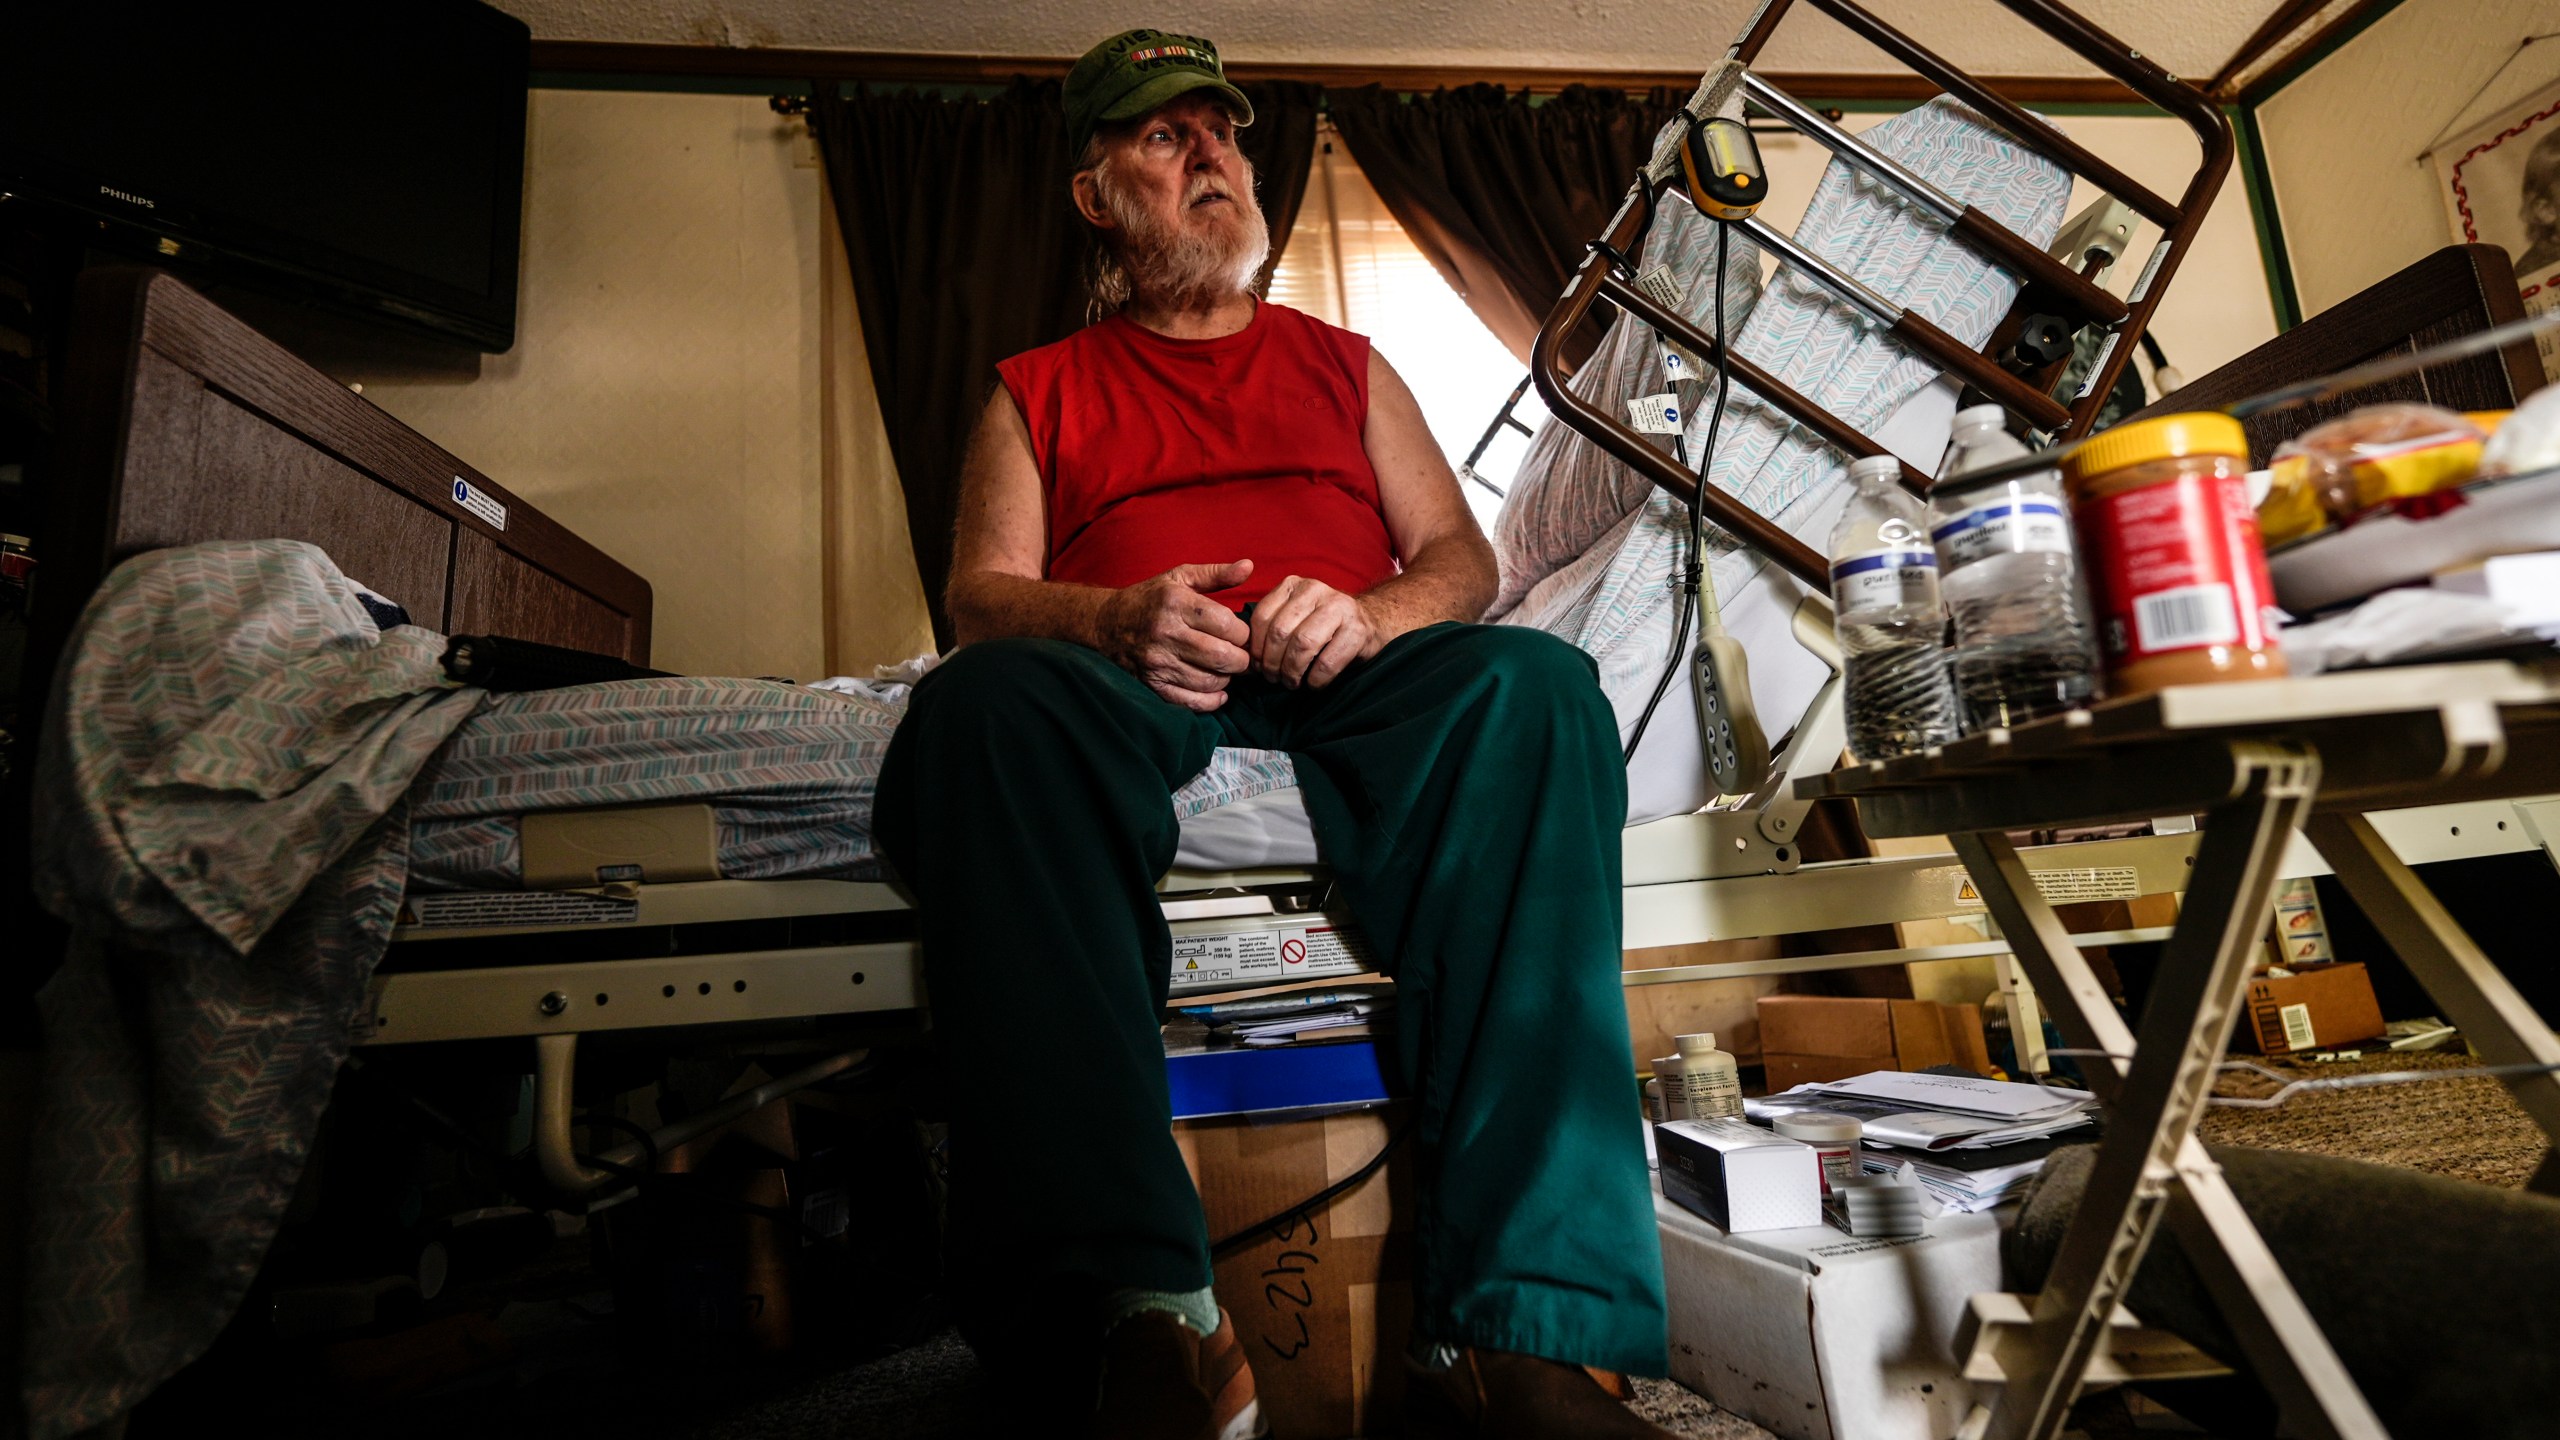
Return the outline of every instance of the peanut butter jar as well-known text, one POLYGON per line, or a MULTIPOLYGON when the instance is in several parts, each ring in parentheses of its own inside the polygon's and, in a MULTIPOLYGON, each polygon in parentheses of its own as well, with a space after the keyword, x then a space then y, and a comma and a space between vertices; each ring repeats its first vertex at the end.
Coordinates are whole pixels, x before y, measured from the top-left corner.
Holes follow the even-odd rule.
POLYGON ((2239 422, 2221 414, 2189 412, 2129 423, 2088 439, 2062 463, 2112 695, 2140 694, 2168 686, 2283 676, 2287 668, 2274 640, 2277 617, 2254 509, 2246 492, 2247 440, 2239 422))

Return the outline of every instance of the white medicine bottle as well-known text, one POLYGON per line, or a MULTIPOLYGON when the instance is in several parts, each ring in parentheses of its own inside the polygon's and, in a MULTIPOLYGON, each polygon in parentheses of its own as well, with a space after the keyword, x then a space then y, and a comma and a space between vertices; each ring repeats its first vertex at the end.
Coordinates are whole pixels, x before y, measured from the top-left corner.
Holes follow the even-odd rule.
POLYGON ((1648 1093, 1658 1091, 1661 1108, 1657 1120, 1673 1120, 1693 1118, 1683 1086, 1684 1061, 1682 1055, 1675 1053, 1654 1059, 1651 1063, 1654 1079, 1648 1084, 1648 1093))
POLYGON ((1714 1033, 1696 1033, 1675 1037, 1681 1064, 1677 1083, 1692 1118, 1742 1118, 1743 1110, 1736 1057, 1717 1048, 1714 1033))

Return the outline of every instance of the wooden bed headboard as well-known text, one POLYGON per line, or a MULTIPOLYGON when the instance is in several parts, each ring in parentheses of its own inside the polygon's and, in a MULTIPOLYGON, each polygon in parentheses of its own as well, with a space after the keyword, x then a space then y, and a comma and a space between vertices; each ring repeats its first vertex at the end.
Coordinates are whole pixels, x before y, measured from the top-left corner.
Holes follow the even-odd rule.
POLYGON ((320 545, 350 577, 403 604, 417 623, 449 633, 498 634, 648 661, 652 596, 650 583, 468 465, 161 271, 120 267, 89 271, 77 281, 62 414, 66 426, 31 634, 34 659, 48 669, 79 610, 112 565, 147 550, 217 539, 293 538, 320 545), (464 484, 478 507, 463 504, 464 484))
MULTIPOLYGON (((2507 253, 2493 245, 2447 246, 2137 412, 2143 416, 2212 409, 2289 384, 2303 382, 2390 355, 2405 354, 2524 317, 2519 289, 2507 253)), ((2429 369, 2355 392, 2338 400, 2262 414, 2244 422, 2256 464, 2265 464, 2282 441, 2360 406, 2393 401, 2420 401, 2462 411, 2511 408, 2544 381, 2534 342, 2528 338, 2489 354, 2429 369)))

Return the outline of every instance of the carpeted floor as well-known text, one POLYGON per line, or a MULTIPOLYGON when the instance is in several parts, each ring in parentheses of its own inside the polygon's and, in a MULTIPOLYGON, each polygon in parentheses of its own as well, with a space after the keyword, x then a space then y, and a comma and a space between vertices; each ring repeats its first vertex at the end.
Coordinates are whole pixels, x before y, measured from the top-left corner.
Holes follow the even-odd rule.
MULTIPOLYGON (((2317 1153, 2390 1165, 2506 1188, 2521 1188, 2544 1158, 2547 1141, 2505 1087, 2492 1078, 2472 1078, 2300 1094, 2275 1110, 2209 1109, 2201 1132, 2209 1143, 2317 1153)), ((2326 1078, 2386 1072, 2454 1069, 2479 1063, 2458 1050, 2451 1053, 2392 1054, 2341 1062, 2274 1061, 2268 1066, 2292 1078, 2326 1078)), ((2218 1094, 2255 1097, 2272 1094, 2276 1084, 2245 1072, 2222 1076, 2218 1094)))

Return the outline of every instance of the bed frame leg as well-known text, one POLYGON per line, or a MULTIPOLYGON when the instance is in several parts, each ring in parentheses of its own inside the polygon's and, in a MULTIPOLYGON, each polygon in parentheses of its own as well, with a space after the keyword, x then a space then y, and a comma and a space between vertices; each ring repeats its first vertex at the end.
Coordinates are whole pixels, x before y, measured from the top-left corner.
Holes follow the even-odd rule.
POLYGON ((611 1177, 578 1164, 572 1139, 572 1102, 577 1034, 569 1033, 534 1036, 536 1050, 534 1152, 543 1181, 566 1198, 585 1197, 611 1177))

